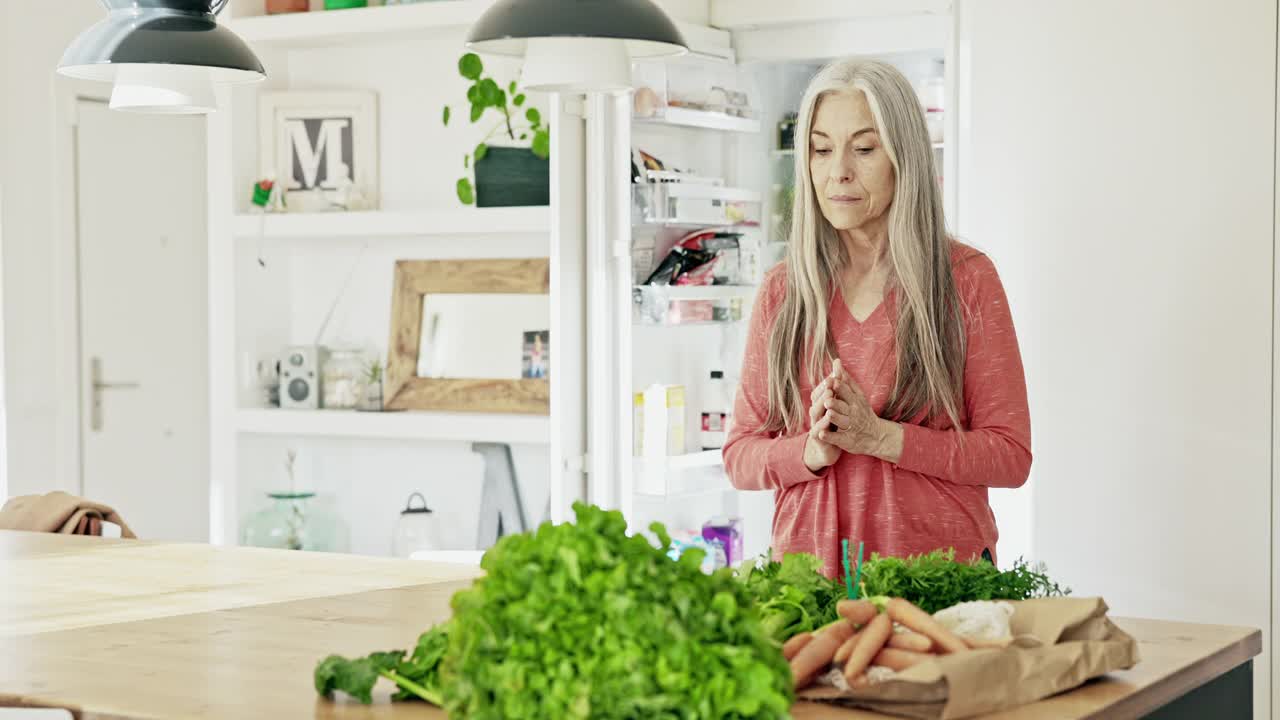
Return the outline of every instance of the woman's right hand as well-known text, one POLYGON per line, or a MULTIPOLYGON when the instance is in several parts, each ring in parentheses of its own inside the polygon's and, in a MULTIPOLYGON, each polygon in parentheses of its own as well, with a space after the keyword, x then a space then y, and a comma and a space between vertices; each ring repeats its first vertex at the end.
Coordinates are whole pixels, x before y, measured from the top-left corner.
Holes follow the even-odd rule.
POLYGON ((804 450, 804 463, 811 472, 816 472, 835 463, 842 451, 839 447, 818 439, 817 435, 823 428, 817 424, 826 414, 825 400, 836 396, 831 386, 833 379, 829 377, 817 385, 811 394, 811 406, 809 412, 810 428, 804 450))

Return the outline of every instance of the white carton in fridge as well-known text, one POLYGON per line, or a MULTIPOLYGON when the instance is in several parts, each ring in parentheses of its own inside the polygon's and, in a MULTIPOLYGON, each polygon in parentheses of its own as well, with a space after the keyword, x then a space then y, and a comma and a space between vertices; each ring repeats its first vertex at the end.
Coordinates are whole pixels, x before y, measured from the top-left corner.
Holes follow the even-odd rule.
POLYGON ((633 415, 632 419, 633 445, 633 456, 642 456, 644 445, 643 441, 645 420, 644 413, 644 392, 635 392, 633 398, 633 415))
POLYGON ((671 385, 653 384, 644 391, 643 406, 643 454, 647 457, 679 455, 685 453, 685 388, 681 385, 671 385))

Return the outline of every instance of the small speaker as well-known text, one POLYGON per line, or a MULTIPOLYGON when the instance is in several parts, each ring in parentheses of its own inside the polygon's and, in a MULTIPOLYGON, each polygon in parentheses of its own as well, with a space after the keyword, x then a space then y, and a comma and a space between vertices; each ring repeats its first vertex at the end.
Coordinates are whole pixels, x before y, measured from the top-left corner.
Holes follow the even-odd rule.
POLYGON ((295 346, 287 349, 280 362, 280 407, 287 409, 316 409, 320 408, 321 386, 321 372, 323 348, 316 346, 295 346))

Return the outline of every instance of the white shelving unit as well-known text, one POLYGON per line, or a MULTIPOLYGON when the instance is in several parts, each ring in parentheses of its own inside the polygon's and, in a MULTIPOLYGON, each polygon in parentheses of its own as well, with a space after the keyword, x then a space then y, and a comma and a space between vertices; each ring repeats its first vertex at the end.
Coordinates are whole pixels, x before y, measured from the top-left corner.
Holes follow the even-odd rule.
POLYGON ((324 437, 396 440, 481 441, 532 444, 546 444, 550 438, 550 419, 545 416, 506 415, 481 413, 409 412, 383 412, 379 413, 333 410, 287 410, 272 409, 242 409, 236 413, 236 430, 244 434, 301 437, 324 437))
MULTIPOLYGON (((584 452, 550 417, 483 413, 303 411, 264 408, 255 369, 290 345, 313 342, 335 297, 343 294, 322 344, 347 342, 385 357, 395 261, 546 256, 566 276, 582 276, 572 250, 583 231, 572 219, 582 213, 583 201, 567 189, 558 207, 475 208, 459 204, 453 186, 466 172, 462 158, 485 131, 464 121, 441 125, 440 108, 465 104, 465 87, 455 73, 466 30, 494 0, 443 0, 404 5, 264 16, 262 0, 236 0, 220 19, 249 44, 267 68, 268 80, 258 86, 219 91, 219 111, 208 120, 211 358, 210 541, 237 543, 242 523, 266 489, 281 481, 286 450, 297 450, 303 480, 340 503, 353 536, 353 552, 382 552, 387 529, 379 518, 393 517, 410 485, 451 511, 459 533, 476 518, 467 489, 479 486, 478 461, 470 442, 510 443, 530 521, 541 519, 550 477, 567 465, 550 459, 584 452), (259 93, 318 88, 366 89, 376 94, 379 119, 376 139, 379 209, 359 212, 256 214, 248 204, 248 188, 260 175, 259 93)), ((529 105, 540 109, 558 145, 550 175, 580 173, 583 163, 581 132, 566 131, 576 120, 542 95, 530 95, 529 105)), ((706 53, 731 53, 728 33, 687 26, 706 53)), ((518 77, 519 62, 485 58, 486 72, 503 83, 518 77)), ((569 289, 558 305, 558 321, 570 325, 584 304, 569 289)), ((565 378, 552 391, 572 395, 577 368, 562 359, 565 378)))
POLYGON ((368 211, 356 212, 237 214, 234 219, 234 231, 237 237, 256 237, 260 232, 268 238, 344 238, 440 236, 549 233, 551 216, 548 208, 488 208, 480 209, 463 207, 423 211, 368 211))
MULTIPOLYGON (((360 45, 375 45, 406 36, 444 30, 463 30, 472 25, 496 0, 433 0, 409 4, 274 15, 251 14, 223 18, 221 22, 254 47, 278 47, 296 49, 360 45)), ((677 21, 677 25, 693 52, 720 59, 732 59, 733 53, 728 32, 705 26, 677 21)))
POLYGON ((774 0, 710 0, 711 22, 720 28, 766 28, 777 25, 788 25, 892 17, 919 14, 945 15, 951 12, 953 0, 861 0, 853 4, 847 0, 804 0, 800 2, 779 3, 774 0))
POLYGON ((667 125, 688 127, 730 132, 755 133, 760 132, 761 126, 759 119, 734 117, 722 113, 677 107, 669 107, 664 110, 664 115, 647 118, 634 118, 635 122, 645 125, 667 125))
POLYGON ((442 0, 412 4, 284 14, 233 17, 223 20, 227 27, 253 46, 273 45, 298 48, 381 43, 393 36, 425 31, 468 27, 492 4, 494 0, 442 0))

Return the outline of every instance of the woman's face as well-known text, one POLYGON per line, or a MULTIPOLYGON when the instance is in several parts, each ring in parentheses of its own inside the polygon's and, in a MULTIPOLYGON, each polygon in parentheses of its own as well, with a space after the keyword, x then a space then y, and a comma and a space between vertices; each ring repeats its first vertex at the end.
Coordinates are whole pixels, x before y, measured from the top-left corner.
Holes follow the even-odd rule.
POLYGON ((826 218, 836 230, 864 229, 886 216, 894 198, 895 174, 891 161, 880 140, 866 96, 862 91, 828 93, 820 98, 816 107, 810 134, 810 173, 819 205, 826 218))

